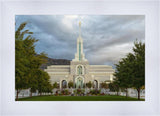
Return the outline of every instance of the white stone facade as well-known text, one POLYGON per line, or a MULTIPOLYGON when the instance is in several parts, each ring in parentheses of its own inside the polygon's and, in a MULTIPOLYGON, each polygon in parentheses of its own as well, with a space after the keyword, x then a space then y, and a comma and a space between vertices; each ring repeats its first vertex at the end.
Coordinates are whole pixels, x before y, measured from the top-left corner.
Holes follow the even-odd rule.
POLYGON ((61 89, 62 87, 62 82, 64 81, 68 82, 67 83, 71 81, 74 83, 74 87, 76 88, 80 88, 85 87, 86 83, 88 83, 90 80, 92 83, 96 82, 96 87, 99 88, 101 83, 105 81, 112 81, 114 77, 113 74, 115 70, 111 67, 113 66, 103 65, 89 65, 89 63, 87 59, 85 59, 85 55, 83 52, 83 40, 81 36, 81 23, 79 23, 79 36, 77 39, 77 54, 76 52, 75 57, 70 63, 70 65, 54 65, 48 66, 45 70, 50 76, 51 85, 52 84, 56 82, 59 83, 61 89))

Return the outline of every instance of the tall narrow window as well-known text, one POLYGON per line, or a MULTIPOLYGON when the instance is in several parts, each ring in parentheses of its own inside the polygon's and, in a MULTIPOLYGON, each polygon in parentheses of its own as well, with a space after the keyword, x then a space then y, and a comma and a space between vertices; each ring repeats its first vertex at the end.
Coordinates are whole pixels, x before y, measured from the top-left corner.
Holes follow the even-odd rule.
POLYGON ((66 88, 67 86, 67 82, 68 81, 64 80, 62 82, 62 88, 66 88))
POLYGON ((98 88, 98 81, 96 80, 94 80, 94 88, 98 89, 96 88, 98 88))
POLYGON ((81 43, 79 41, 79 61, 81 61, 81 43))
POLYGON ((82 74, 82 66, 78 66, 77 68, 77 72, 79 75, 82 74))
POLYGON ((83 88, 83 80, 80 76, 79 78, 78 76, 76 84, 76 88, 83 88))

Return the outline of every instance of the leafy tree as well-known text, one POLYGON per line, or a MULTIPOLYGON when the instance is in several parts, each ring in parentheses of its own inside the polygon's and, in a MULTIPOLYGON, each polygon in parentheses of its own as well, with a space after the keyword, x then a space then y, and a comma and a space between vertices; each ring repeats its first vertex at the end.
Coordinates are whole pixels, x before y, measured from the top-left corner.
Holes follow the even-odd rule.
POLYGON ((29 67, 27 67, 29 63, 29 61, 26 55, 27 55, 26 53, 26 49, 28 48, 25 48, 24 43, 24 42, 23 38, 25 34, 29 34, 28 35, 25 39, 30 38, 30 34, 32 34, 32 32, 27 31, 29 30, 22 31, 26 25, 28 23, 22 23, 16 31, 15 34, 15 89, 17 90, 16 99, 17 101, 18 99, 18 94, 22 88, 23 89, 24 89, 28 87, 27 85, 28 83, 28 73, 25 73, 29 71, 29 67))
POLYGON ((134 63, 133 73, 134 71, 133 75, 134 73, 133 80, 133 88, 134 86, 137 90, 138 94, 138 99, 140 99, 140 92, 141 88, 145 85, 145 44, 141 42, 137 42, 137 40, 134 44, 133 50, 135 58, 133 65, 134 63))
POLYGON ((43 92, 48 93, 52 93, 53 86, 51 85, 49 81, 46 83, 46 87, 45 85, 44 88, 43 92))
POLYGON ((39 70, 40 66, 44 63, 46 63, 46 54, 42 53, 41 53, 38 55, 36 55, 34 43, 38 41, 37 40, 33 38, 29 37, 31 38, 28 38, 24 39, 24 43, 26 58, 27 58, 29 62, 28 61, 28 65, 25 66, 28 67, 28 72, 26 72, 28 75, 28 86, 30 89, 30 94, 31 92, 30 96, 32 97, 32 92, 35 92, 38 86, 37 87, 38 82, 37 84, 37 78, 36 71, 39 70))
POLYGON ((128 97, 128 88, 132 87, 133 86, 132 83, 133 83, 132 79, 133 75, 132 76, 133 71, 132 69, 133 65, 132 61, 134 60, 134 54, 133 56, 130 52, 125 59, 124 57, 121 61, 120 60, 118 64, 116 64, 116 69, 117 69, 114 75, 117 79, 118 80, 114 83, 118 82, 120 87, 123 88, 125 88, 126 93, 126 97, 128 97))
POLYGON ((37 72, 38 80, 37 79, 38 83, 38 91, 40 94, 41 96, 42 92, 47 92, 49 89, 51 92, 51 88, 50 84, 51 86, 49 79, 50 78, 47 72, 45 72, 39 69, 37 72), (48 85, 49 85, 49 86, 48 87, 48 85))
POLYGON ((144 84, 141 88, 141 90, 144 90, 145 88, 144 84))
POLYGON ((90 80, 87 84, 86 82, 86 86, 89 88, 93 87, 92 86, 92 84, 90 80))
POLYGON ((110 91, 116 91, 118 96, 119 94, 118 93, 120 88, 120 84, 117 78, 114 78, 114 81, 111 83, 109 83, 109 87, 110 91))
POLYGON ((30 70, 29 74, 30 74, 28 77, 29 81, 28 86, 30 87, 30 91, 31 95, 30 95, 32 98, 32 92, 33 92, 37 91, 35 90, 38 89, 38 80, 37 82, 38 79, 37 72, 42 64, 46 62, 46 55, 43 53, 42 53, 38 55, 32 55, 30 58, 30 70))
POLYGON ((138 99, 140 99, 140 90, 143 85, 144 87, 145 81, 145 44, 141 42, 137 42, 137 40, 134 44, 133 51, 133 53, 128 53, 127 57, 122 59, 117 65, 116 63, 116 71, 114 75, 116 78, 118 83, 121 88, 125 88, 126 92, 126 98, 127 96, 127 89, 133 87, 135 87, 137 89, 138 95, 138 99))
POLYGON ((17 91, 16 100, 18 100, 18 93, 19 93, 21 89, 30 88, 31 92, 31 95, 29 96, 32 96, 32 92, 35 92, 37 88, 38 90, 37 72, 39 72, 39 68, 41 65, 42 64, 46 62, 46 58, 47 58, 46 54, 42 53, 41 52, 38 56, 37 53, 35 51, 35 45, 34 45, 38 40, 32 37, 31 38, 31 34, 33 34, 33 32, 29 32, 29 30, 24 30, 25 27, 27 23, 25 22, 23 23, 22 23, 16 31, 15 34, 15 52, 16 50, 15 59, 15 79, 15 87, 17 91), (25 36, 26 34, 26 38, 25 36))
POLYGON ((70 89, 72 87, 73 89, 73 85, 74 85, 72 81, 69 81, 68 86, 70 89))
POLYGON ((53 85, 53 88, 59 88, 59 86, 57 82, 56 81, 53 85))

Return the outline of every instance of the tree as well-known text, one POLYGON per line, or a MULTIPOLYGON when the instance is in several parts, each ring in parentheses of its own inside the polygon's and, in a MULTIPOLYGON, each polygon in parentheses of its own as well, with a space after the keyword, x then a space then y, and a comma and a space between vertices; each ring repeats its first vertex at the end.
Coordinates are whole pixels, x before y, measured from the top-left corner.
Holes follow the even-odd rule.
POLYGON ((49 81, 48 81, 44 87, 44 88, 43 92, 48 93, 52 93, 53 86, 51 85, 49 81))
POLYGON ((28 83, 28 73, 25 72, 28 72, 29 68, 30 67, 26 67, 29 63, 29 61, 26 56, 27 54, 25 53, 27 48, 25 48, 24 43, 24 42, 23 38, 25 34, 29 34, 26 38, 30 38, 30 34, 31 34, 33 33, 28 31, 30 30, 28 30, 22 31, 26 25, 28 23, 22 23, 16 31, 15 34, 15 89, 17 90, 16 99, 17 101, 18 99, 18 95, 21 89, 24 89, 28 87, 27 85, 28 83))
POLYGON ((30 69, 28 73, 30 74, 28 77, 29 82, 28 85, 30 88, 30 94, 31 92, 30 97, 32 97, 32 92, 33 92, 37 91, 35 90, 38 89, 38 80, 37 82, 38 79, 37 72, 42 64, 46 62, 46 55, 43 53, 42 53, 38 55, 32 55, 30 58, 30 69))
POLYGON ((46 59, 47 57, 45 53, 40 53, 38 56, 35 51, 35 47, 34 45, 36 41, 37 43, 37 40, 33 38, 29 37, 31 38, 27 38, 23 40, 24 44, 25 51, 25 55, 28 61, 28 65, 25 66, 28 67, 28 71, 26 73, 28 74, 27 79, 28 77, 28 86, 30 89, 30 97, 32 97, 32 92, 35 92, 37 88, 37 78, 36 71, 39 70, 39 69, 42 64, 47 62, 46 59))
POLYGON ((133 50, 135 57, 134 64, 133 73, 134 71, 133 82, 133 88, 134 86, 137 90, 138 94, 138 99, 140 99, 140 91, 143 85, 144 87, 145 83, 145 44, 141 42, 137 42, 137 40, 134 44, 133 50))
POLYGON ((38 80, 37 79, 38 83, 38 91, 40 94, 41 96, 42 92, 47 92, 48 90, 51 91, 51 87, 50 84, 51 86, 49 79, 50 78, 47 72, 42 71, 40 68, 37 72, 38 80))
POLYGON ((92 86, 92 84, 90 80, 87 84, 86 82, 86 86, 89 88, 93 87, 92 86))
POLYGON ((71 81, 69 81, 68 86, 70 89, 72 87, 73 89, 73 82, 71 81))
POLYGON ((138 41, 134 42, 133 53, 128 53, 125 59, 124 57, 117 65, 116 63, 116 71, 114 75, 119 83, 119 86, 126 89, 126 97, 127 95, 127 88, 135 87, 137 89, 138 95, 138 99, 140 99, 140 91, 142 86, 144 86, 145 82, 145 44, 141 42, 136 42, 138 41))
POLYGON ((53 85, 53 88, 59 88, 59 86, 57 82, 56 81, 53 85))
POLYGON ((116 91, 118 96, 119 94, 118 93, 120 88, 120 84, 117 78, 114 78, 114 81, 109 84, 109 87, 110 91, 116 91))
POLYGON ((132 87, 132 76, 131 78, 132 72, 132 66, 130 60, 131 60, 130 57, 131 59, 130 55, 132 54, 128 54, 127 57, 128 58, 124 58, 120 61, 118 62, 120 63, 116 64, 116 70, 114 74, 114 77, 115 75, 117 81, 114 83, 117 83, 118 82, 120 87, 123 88, 125 88, 126 93, 126 97, 128 97, 128 88, 132 87))
POLYGON ((16 53, 15 57, 15 65, 16 63, 15 70, 15 74, 16 72, 15 79, 15 87, 17 91, 16 100, 18 100, 18 93, 19 93, 21 89, 30 88, 31 93, 30 96, 32 96, 32 92, 35 92, 38 87, 37 77, 37 73, 41 65, 46 62, 46 59, 47 57, 45 53, 40 53, 38 56, 37 53, 35 51, 35 45, 34 45, 38 40, 32 37, 31 38, 31 34, 33 34, 33 32, 29 32, 29 30, 23 30, 25 27, 27 23, 25 22, 23 23, 22 23, 16 31, 15 34, 15 49, 16 53), (26 33, 28 36, 25 37, 26 33))

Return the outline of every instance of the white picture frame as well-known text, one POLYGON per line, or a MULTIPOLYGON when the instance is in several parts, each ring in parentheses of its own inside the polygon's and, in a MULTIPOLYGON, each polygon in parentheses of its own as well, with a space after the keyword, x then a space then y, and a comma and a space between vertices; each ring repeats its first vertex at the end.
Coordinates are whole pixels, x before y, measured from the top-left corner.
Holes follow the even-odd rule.
POLYGON ((160 5, 159 1, 139 0, 137 1, 131 0, 125 1, 119 0, 103 0, 85 1, 81 0, 73 1, 75 0, 59 1, 46 1, 38 0, 40 1, 28 0, 24 0, 20 1, 16 0, 5 0, 1 2, 1 26, 1 51, 0 55, 1 61, 1 65, 0 69, 1 75, 1 82, 0 105, 0 111, 2 116, 7 115, 7 116, 18 115, 34 115, 50 116, 48 115, 57 116, 73 116, 77 115, 79 116, 84 115, 88 116, 89 115, 95 116, 106 115, 145 115, 160 115, 160 91, 159 87, 160 79, 159 80, 160 75, 159 71, 160 67, 160 63, 159 61, 160 57, 159 44, 159 39, 160 23, 157 21, 160 20, 159 16, 160 10, 160 5), (14 37, 15 33, 15 15, 63 15, 66 14, 73 14, 106 15, 145 15, 145 41, 146 49, 145 78, 145 101, 87 101, 75 102, 67 101, 63 102, 57 101, 23 101, 19 102, 15 101, 15 41, 14 37))

